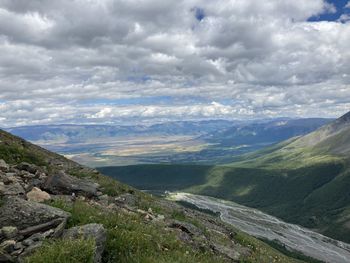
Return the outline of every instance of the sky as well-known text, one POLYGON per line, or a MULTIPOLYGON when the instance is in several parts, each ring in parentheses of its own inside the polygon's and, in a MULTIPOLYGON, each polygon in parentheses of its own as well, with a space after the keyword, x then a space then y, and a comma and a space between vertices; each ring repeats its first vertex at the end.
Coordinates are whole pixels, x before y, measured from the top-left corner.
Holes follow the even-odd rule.
POLYGON ((166 0, 0 0, 0 127, 45 124, 72 123, 89 123, 110 124, 207 119, 252 119, 282 117, 336 117, 350 111, 350 0, 331 1, 315 0, 166 0))

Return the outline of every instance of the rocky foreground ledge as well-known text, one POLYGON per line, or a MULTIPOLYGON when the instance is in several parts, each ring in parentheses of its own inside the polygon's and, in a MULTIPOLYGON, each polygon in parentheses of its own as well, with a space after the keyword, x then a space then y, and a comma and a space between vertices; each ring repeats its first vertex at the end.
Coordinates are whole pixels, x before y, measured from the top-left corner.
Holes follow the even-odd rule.
MULTIPOLYGON (((25 258, 42 246, 44 241, 48 239, 92 239, 94 243, 94 262, 101 262, 106 240, 106 230, 102 224, 87 224, 66 229, 67 223, 72 214, 49 205, 49 201, 62 200, 67 203, 73 203, 79 201, 84 201, 94 206, 111 211, 119 211, 130 214, 139 214, 145 222, 161 222, 162 227, 175 230, 179 240, 209 251, 224 255, 227 260, 236 261, 243 255, 249 255, 249 249, 232 242, 230 246, 226 247, 208 240, 203 231, 193 224, 173 219, 167 219, 164 215, 153 212, 150 207, 147 212, 137 207, 137 197, 132 194, 133 190, 114 198, 102 193, 100 185, 87 179, 82 179, 69 175, 65 170, 58 170, 54 172, 48 172, 46 168, 23 162, 17 165, 9 165, 4 160, 0 160, 0 196, 1 200, 0 211, 0 262, 25 262, 25 258)), ((220 227, 213 222, 208 222, 208 227, 220 230, 220 227)), ((229 234, 234 235, 226 229, 223 230, 229 234)))
POLYGON ((49 238, 91 238, 95 240, 96 250, 95 248, 94 262, 100 262, 106 239, 106 232, 103 226, 98 224, 90 224, 69 229, 65 229, 70 214, 62 210, 43 203, 52 199, 64 199, 73 202, 78 198, 94 198, 97 200, 104 200, 105 196, 100 192, 98 184, 70 176, 63 171, 59 171, 50 175, 42 168, 32 164, 25 163, 21 163, 17 165, 8 165, 4 160, 0 160, 0 195, 1 199, 0 214, 0 251, 0 262, 20 262, 43 244, 43 240, 49 238))

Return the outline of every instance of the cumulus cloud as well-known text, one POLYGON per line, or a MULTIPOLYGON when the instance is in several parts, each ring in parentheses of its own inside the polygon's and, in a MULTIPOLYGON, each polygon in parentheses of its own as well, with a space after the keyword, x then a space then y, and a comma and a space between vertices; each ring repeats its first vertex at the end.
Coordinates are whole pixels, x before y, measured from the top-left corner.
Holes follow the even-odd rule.
POLYGON ((336 21, 309 22, 308 18, 335 11, 335 6, 323 0, 306 1, 302 0, 267 1, 241 0, 209 1, 201 0, 166 1, 154 0, 99 0, 82 1, 0 0, 0 126, 9 126, 43 123, 86 122, 115 122, 134 118, 138 119, 215 118, 236 118, 282 116, 335 116, 349 110, 350 82, 350 25, 346 12, 336 21), (158 97, 169 97, 165 105, 158 97), (148 97, 147 104, 141 101, 148 97))

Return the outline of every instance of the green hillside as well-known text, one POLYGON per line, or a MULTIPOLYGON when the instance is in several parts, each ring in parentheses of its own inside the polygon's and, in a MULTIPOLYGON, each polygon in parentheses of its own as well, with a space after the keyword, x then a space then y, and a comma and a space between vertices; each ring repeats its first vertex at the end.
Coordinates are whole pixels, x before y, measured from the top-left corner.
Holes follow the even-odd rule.
MULTIPOLYGON (((96 170, 84 167, 61 156, 43 149, 9 133, 0 130, 0 242, 0 262, 27 262, 34 263, 45 262, 60 263, 83 262, 175 262, 271 262, 272 258, 276 262, 317 262, 302 255, 285 251, 274 244, 271 246, 240 231, 222 222, 218 217, 189 208, 139 191, 101 174, 96 170), (64 234, 75 229, 81 230, 90 225, 104 229, 99 236, 94 232, 85 236, 82 232, 74 239, 65 238, 64 234), (31 199, 30 194, 34 191, 40 191, 51 197, 43 203, 36 199, 31 199), (50 222, 54 210, 54 216, 63 216, 61 225, 56 224, 60 217, 50 222), (101 261, 95 260, 97 248, 101 254, 101 261), (17 244, 9 248, 8 244, 17 244), (102 239, 103 245, 98 244, 102 239), (54 187, 50 188, 51 183, 54 187)), ((197 172, 204 172, 201 168, 197 172)))
POLYGON ((238 157, 235 162, 222 166, 180 166, 153 166, 119 167, 109 168, 105 172, 138 187, 146 189, 154 189, 183 190, 194 193, 208 195, 234 201, 249 206, 257 208, 291 222, 315 229, 329 236, 345 241, 350 243, 350 155, 350 112, 335 121, 305 136, 291 139, 268 148, 249 154, 238 157))
POLYGON ((189 191, 203 194, 212 195, 236 201, 249 206, 256 207, 289 221, 320 230, 323 234, 350 242, 350 165, 349 161, 350 143, 350 112, 335 121, 303 137, 295 138, 274 146, 242 157, 234 163, 229 164, 230 167, 216 167, 206 176, 207 182, 201 185, 190 187, 189 191))

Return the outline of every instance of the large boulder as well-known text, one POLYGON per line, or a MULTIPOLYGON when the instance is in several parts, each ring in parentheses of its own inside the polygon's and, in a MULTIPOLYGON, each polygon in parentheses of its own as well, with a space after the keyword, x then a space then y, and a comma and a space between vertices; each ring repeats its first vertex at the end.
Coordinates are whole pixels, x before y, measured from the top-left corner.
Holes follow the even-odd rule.
POLYGON ((104 250, 106 239, 106 231, 103 226, 104 225, 98 224, 89 224, 85 225, 71 228, 65 231, 63 235, 63 238, 70 239, 75 239, 82 238, 87 239, 92 238, 95 242, 94 263, 100 263, 102 259, 102 254, 104 250))
POLYGON ((55 194, 81 194, 88 197, 92 197, 97 196, 98 189, 99 185, 88 181, 71 176, 62 171, 58 171, 56 174, 49 176, 44 184, 43 188, 49 192, 55 194))
POLYGON ((0 207, 0 228, 7 226, 11 226, 19 228, 19 233, 24 236, 29 235, 36 231, 45 231, 45 230, 57 227, 63 222, 65 222, 70 216, 70 214, 60 209, 56 208, 43 204, 35 202, 29 201, 17 197, 7 196, 3 201, 3 203, 0 207))

